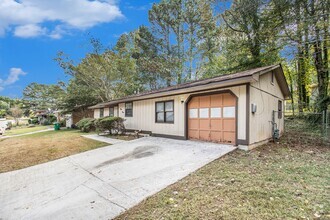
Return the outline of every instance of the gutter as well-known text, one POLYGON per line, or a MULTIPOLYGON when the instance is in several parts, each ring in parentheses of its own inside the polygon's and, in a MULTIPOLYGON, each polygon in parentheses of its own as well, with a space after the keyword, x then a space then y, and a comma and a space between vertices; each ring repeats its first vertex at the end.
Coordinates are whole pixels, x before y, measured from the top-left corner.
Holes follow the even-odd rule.
POLYGON ((89 107, 88 109, 98 109, 125 102, 136 101, 144 100, 148 99, 157 98, 165 96, 170 96, 190 93, 197 92, 207 89, 220 89, 223 87, 234 86, 239 84, 248 83, 254 82, 255 80, 252 75, 248 76, 244 76, 239 78, 231 79, 226 80, 218 82, 210 82, 196 86, 184 88, 179 88, 167 91, 162 91, 143 95, 139 96, 123 98, 123 99, 114 100, 106 103, 101 103, 94 106, 89 107))

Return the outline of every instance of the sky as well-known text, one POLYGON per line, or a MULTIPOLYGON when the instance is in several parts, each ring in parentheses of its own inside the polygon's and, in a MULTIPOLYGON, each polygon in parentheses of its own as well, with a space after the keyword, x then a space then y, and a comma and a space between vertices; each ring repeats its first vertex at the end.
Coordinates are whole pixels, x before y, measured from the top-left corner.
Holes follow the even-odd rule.
POLYGON ((83 58, 90 50, 88 38, 93 37, 98 39, 106 46, 113 46, 121 34, 129 32, 136 29, 143 24, 148 25, 148 11, 154 3, 160 2, 156 0, 40 0, 0 0, 0 96, 8 96, 12 98, 21 98, 23 89, 29 84, 33 82, 45 84, 53 84, 59 81, 66 81, 70 78, 65 75, 54 59, 61 50, 76 62, 83 58))

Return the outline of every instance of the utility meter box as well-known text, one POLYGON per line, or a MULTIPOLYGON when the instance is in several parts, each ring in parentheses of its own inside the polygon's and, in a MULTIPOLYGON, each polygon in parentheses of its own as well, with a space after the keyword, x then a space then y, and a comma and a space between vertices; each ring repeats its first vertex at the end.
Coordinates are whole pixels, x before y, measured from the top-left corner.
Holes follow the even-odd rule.
POLYGON ((252 103, 251 106, 251 111, 253 114, 256 113, 257 109, 257 105, 254 103, 252 103))

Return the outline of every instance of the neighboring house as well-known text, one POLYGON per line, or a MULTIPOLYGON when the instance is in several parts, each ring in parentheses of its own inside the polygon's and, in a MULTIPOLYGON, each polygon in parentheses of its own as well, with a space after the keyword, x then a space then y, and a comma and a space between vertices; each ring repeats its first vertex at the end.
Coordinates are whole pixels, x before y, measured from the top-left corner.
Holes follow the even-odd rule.
POLYGON ((75 124, 84 118, 93 118, 94 116, 94 111, 90 109, 87 108, 90 106, 77 106, 70 110, 65 110, 67 111, 60 110, 54 111, 54 114, 57 118, 57 122, 59 122, 64 119, 65 121, 65 125, 67 128, 71 128, 73 124, 75 124))
POLYGON ((39 124, 42 124, 46 119, 47 121, 48 114, 49 114, 47 110, 37 110, 33 112, 35 113, 34 114, 37 119, 38 119, 39 124))
POLYGON ((74 108, 71 113, 72 115, 72 123, 75 124, 81 120, 81 119, 86 118, 93 118, 94 116, 94 112, 93 110, 88 108, 90 106, 79 106, 75 108, 74 108))
POLYGON ((94 118, 106 116, 118 116, 124 118, 126 129, 131 130, 141 130, 155 136, 181 139, 185 140, 189 139, 215 142, 242 146, 243 149, 250 149, 269 140, 272 136, 273 126, 271 120, 275 121, 281 133, 284 129, 284 119, 281 113, 277 113, 282 111, 284 100, 289 98, 290 93, 281 65, 273 65, 232 74, 191 82, 134 95, 120 99, 98 104, 89 108, 94 110, 94 118), (274 119, 273 118, 273 111, 277 112, 274 119))

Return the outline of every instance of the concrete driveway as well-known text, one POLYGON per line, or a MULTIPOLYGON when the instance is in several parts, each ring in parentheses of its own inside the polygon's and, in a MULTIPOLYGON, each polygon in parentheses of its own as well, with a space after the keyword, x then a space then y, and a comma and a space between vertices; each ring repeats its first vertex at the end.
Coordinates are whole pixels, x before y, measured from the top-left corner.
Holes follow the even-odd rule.
POLYGON ((200 142, 175 140, 162 138, 146 137, 137 140, 121 143, 79 154, 43 164, 16 171, 0 174, 0 219, 110 219, 114 217, 137 204, 147 197, 159 191, 169 185, 179 180, 208 163, 235 149, 231 146, 200 142))

